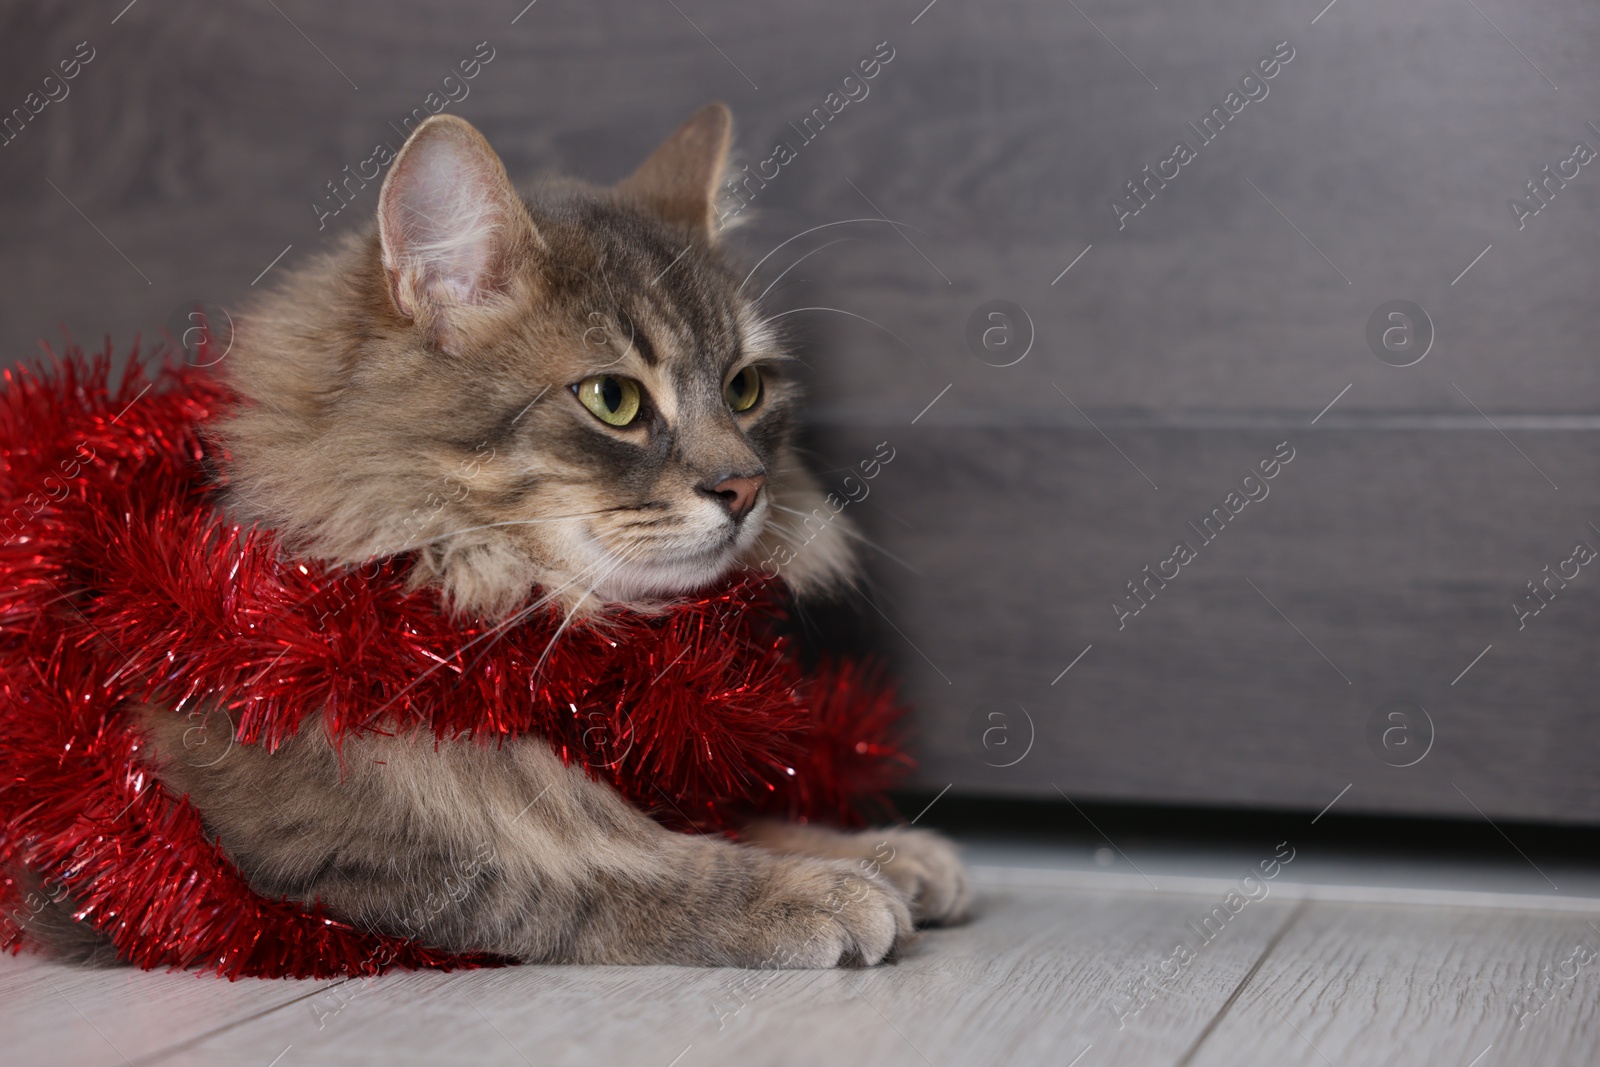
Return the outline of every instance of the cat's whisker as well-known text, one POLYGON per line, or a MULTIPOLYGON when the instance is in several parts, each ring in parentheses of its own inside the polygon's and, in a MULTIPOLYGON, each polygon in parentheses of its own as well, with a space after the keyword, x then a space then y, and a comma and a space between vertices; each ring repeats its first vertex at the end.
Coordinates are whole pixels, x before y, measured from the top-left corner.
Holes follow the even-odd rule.
POLYGON ((764 532, 770 532, 797 548, 802 546, 807 542, 803 537, 803 526, 787 526, 775 519, 769 519, 764 532))
MULTIPOLYGON (((774 465, 769 472, 769 476, 778 476, 795 473, 808 474, 814 469, 798 463, 783 463, 774 465)), ((813 451, 800 449, 796 446, 790 446, 795 447, 797 451, 805 451, 814 456, 818 455, 813 451)))
POLYGON ((385 552, 381 558, 407 551, 463 534, 494 528, 527 525, 531 525, 593 517, 613 512, 633 509, 626 506, 618 506, 595 511, 565 515, 505 521, 464 528, 419 541, 385 552))
POLYGON ((624 554, 616 559, 603 575, 590 584, 582 596, 576 601, 551 638, 536 664, 533 673, 533 677, 538 677, 556 644, 582 605, 601 583, 619 568, 637 558, 637 551, 624 554))
MULTIPOLYGON (((361 563, 343 566, 329 573, 331 581, 337 583, 361 568, 411 549, 464 532, 496 526, 517 525, 584 517, 601 514, 620 509, 610 508, 597 512, 532 520, 517 520, 512 522, 491 524, 487 526, 470 528, 397 549, 376 557, 370 557, 361 563)), ((291 606, 290 611, 297 609, 319 593, 321 589, 314 590, 291 606)), ((531 607, 538 607, 537 602, 531 607)))
POLYGON ((797 550, 803 548, 806 542, 799 539, 798 531, 784 527, 775 521, 768 523, 765 532, 770 533, 779 541, 797 550))
MULTIPOLYGON (((561 585, 549 591, 543 596, 530 603, 475 639, 474 644, 492 635, 494 639, 467 666, 466 670, 472 670, 493 647, 496 642, 534 611, 550 603, 562 592, 576 584, 606 564, 609 560, 601 560, 582 571, 561 585)), ((611 574, 609 569, 595 584, 611 574)), ((459 651, 464 651, 470 644, 459 651)))
MULTIPOLYGON (((835 527, 839 532, 858 541, 904 567, 909 571, 920 576, 922 572, 899 557, 847 525, 841 524, 835 527)), ((774 503, 770 505, 775 509, 798 516, 811 517, 808 513, 774 503)))
MULTIPOLYGON (((598 581, 590 586, 567 613, 547 644, 535 666, 532 675, 533 679, 539 677, 542 673, 543 668, 558 641, 582 605, 593 592, 598 581)), ((608 577, 611 571, 601 577, 608 577)), ((619 562, 612 570, 621 565, 619 562)))
MULTIPOLYGON (((803 283, 807 280, 803 278, 796 278, 789 281, 781 283, 773 283, 778 286, 776 293, 777 296, 781 296, 788 290, 803 283)), ((767 295, 764 291, 763 297, 767 295)))
POLYGON ((791 442, 789 446, 795 453, 810 456, 819 459, 825 458, 816 450, 803 445, 798 442, 791 442))
POLYGON ((755 300, 757 304, 791 271, 807 259, 816 254, 838 244, 851 240, 851 238, 840 238, 825 243, 799 257, 779 274, 755 300))
POLYGON ((920 354, 906 341, 896 333, 875 320, 860 314, 829 306, 810 306, 785 311, 769 317, 761 322, 761 326, 765 327, 789 315, 812 311, 828 311, 858 319, 874 326, 888 334, 895 339, 913 355, 920 358, 920 354))
MULTIPOLYGON (((380 708, 376 714, 381 714, 429 677, 448 663, 484 641, 508 631, 535 610, 551 601, 559 593, 587 575, 588 569, 577 576, 499 622, 423 671, 380 708)), ((468 667, 474 666, 481 658, 481 653, 468 667)), ((596 564, 594 570, 602 564, 596 564)))
POLYGON ((883 223, 893 227, 902 226, 920 233, 927 232, 903 222, 896 222, 880 217, 872 217, 842 220, 818 225, 804 230, 781 242, 759 260, 739 286, 734 295, 741 293, 754 275, 771 257, 788 244, 813 232, 835 226, 860 223, 883 223))

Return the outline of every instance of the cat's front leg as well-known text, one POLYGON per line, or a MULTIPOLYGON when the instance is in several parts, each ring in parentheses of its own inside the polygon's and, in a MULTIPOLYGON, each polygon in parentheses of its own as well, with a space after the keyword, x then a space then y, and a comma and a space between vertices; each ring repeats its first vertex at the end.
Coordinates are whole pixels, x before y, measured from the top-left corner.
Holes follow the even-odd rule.
POLYGON ((913 930, 906 899, 893 882, 850 857, 785 854, 717 837, 670 832, 576 767, 568 767, 537 736, 496 743, 466 740, 437 741, 429 734, 350 736, 336 753, 315 718, 276 752, 237 742, 219 759, 186 751, 185 719, 154 707, 143 715, 153 764, 169 791, 189 797, 253 888, 265 896, 320 903, 332 913, 364 927, 456 952, 487 952, 531 962, 610 964, 662 963, 777 968, 878 964, 913 930))
POLYGON ((954 925, 971 917, 973 897, 969 877, 953 843, 938 833, 911 827, 893 827, 854 832, 845 832, 818 826, 762 821, 745 828, 742 839, 776 852, 853 861, 868 874, 880 874, 899 888, 909 901, 914 921, 920 925, 954 925))

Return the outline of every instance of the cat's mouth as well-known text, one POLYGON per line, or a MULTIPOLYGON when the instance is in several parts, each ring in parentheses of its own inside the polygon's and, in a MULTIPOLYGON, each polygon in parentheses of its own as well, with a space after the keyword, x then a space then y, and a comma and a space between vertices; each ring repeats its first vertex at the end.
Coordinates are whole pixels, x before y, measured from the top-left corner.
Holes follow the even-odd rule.
POLYGON ((608 602, 628 602, 645 598, 681 595, 705 588, 726 577, 760 536, 762 525, 757 514, 743 522, 729 525, 693 546, 671 546, 649 551, 602 549, 612 562, 602 568, 604 577, 594 585, 594 595, 608 602))

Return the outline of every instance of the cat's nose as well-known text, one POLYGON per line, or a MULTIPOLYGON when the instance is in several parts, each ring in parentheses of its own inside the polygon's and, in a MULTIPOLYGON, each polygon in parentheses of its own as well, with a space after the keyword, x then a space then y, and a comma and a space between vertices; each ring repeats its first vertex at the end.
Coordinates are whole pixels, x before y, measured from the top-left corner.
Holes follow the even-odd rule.
POLYGON ((731 475, 700 485, 701 492, 718 499, 727 509, 732 518, 737 522, 743 519, 755 505, 759 493, 767 481, 764 472, 751 475, 731 475))

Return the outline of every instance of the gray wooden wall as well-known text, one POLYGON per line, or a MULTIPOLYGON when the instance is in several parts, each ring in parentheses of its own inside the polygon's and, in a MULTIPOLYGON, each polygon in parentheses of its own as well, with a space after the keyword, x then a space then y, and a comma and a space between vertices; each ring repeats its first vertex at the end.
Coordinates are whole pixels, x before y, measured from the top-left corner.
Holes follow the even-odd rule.
POLYGON ((867 218, 801 236, 768 260, 763 279, 816 249, 773 293, 774 308, 836 308, 793 314, 814 369, 814 445, 834 480, 887 439, 896 452, 852 514, 889 553, 874 563, 883 634, 919 710, 922 785, 1030 795, 1291 807, 1525 819, 1600 822, 1600 729, 1596 717, 1600 567, 1586 566, 1520 631, 1513 604, 1581 539, 1600 549, 1600 360, 1594 359, 1600 167, 1571 162, 1577 141, 1600 150, 1600 7, 1575 0, 1521 6, 1505 0, 1223 0, 1194 4, 1056 0, 734 3, 723 0, 571 0, 365 3, 52 0, 9 4, 0 16, 0 110, 62 92, 0 149, 0 337, 11 360, 64 324, 83 340, 156 333, 196 299, 237 308, 261 272, 303 262, 371 211, 375 184, 320 230, 313 202, 420 106, 482 41, 494 54, 449 109, 480 125, 517 175, 555 169, 611 181, 703 100, 728 100, 753 166, 787 140, 797 153, 757 195, 740 240, 750 263, 808 227, 867 218), (1369 348, 1368 317, 1395 299, 1421 305, 1436 336, 1420 363, 1369 348), (1211 544, 1189 530, 1283 441, 1295 456, 1211 544), (792 130, 883 42, 894 56, 810 144, 792 130), (1197 553, 1122 630, 1110 604, 1182 539, 1197 553), (1119 219, 1109 203, 1182 139, 1195 153, 1137 214, 1119 219), (1283 41, 1294 54, 1241 105, 1224 97, 1283 41), (1187 128, 1219 106, 1237 112, 1209 144, 1187 128), (85 40, 94 53, 68 83, 43 83, 85 40), (1539 202, 1524 185, 1566 166, 1539 202))

